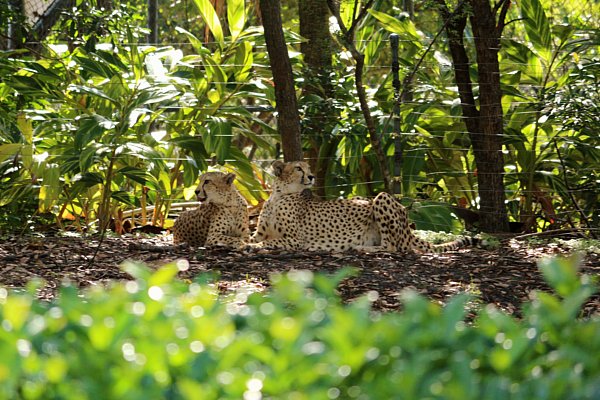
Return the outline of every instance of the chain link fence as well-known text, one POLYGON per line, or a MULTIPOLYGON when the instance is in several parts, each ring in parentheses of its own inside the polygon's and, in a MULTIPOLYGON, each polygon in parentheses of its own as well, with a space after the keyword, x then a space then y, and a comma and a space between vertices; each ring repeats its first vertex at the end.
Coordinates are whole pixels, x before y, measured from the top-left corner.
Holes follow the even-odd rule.
POLYGON ((50 29, 58 19, 62 10, 71 4, 73 0, 10 0, 6 1, 0 1, 0 28, 1 32, 0 37, 0 50, 9 50, 22 47, 26 42, 42 40, 48 33, 50 29))

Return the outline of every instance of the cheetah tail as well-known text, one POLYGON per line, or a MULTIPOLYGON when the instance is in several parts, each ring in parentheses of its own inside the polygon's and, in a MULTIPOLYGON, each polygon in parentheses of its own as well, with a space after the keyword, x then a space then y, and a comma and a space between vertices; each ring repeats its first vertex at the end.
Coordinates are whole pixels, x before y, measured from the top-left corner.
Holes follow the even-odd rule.
POLYGON ((475 247, 481 243, 481 239, 474 237, 467 236, 458 239, 451 242, 433 245, 433 250, 435 253, 439 253, 456 250, 461 248, 470 246, 475 247))
POLYGON ((448 251, 452 251, 468 246, 477 246, 481 241, 480 239, 473 237, 465 237, 455 240, 451 242, 439 244, 433 244, 415 236, 412 239, 412 249, 418 252, 427 253, 442 253, 448 251))

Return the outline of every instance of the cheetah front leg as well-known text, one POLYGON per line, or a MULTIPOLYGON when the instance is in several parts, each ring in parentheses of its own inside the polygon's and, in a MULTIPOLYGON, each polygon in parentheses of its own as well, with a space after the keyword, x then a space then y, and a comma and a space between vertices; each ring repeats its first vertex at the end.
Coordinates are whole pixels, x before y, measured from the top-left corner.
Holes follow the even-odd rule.
POLYGON ((246 248, 253 249, 271 249, 294 250, 302 250, 302 243, 298 240, 292 237, 280 237, 276 238, 267 239, 257 243, 251 243, 246 246, 246 248))
POLYGON ((220 246, 232 248, 241 248, 248 242, 249 238, 248 231, 243 228, 243 223, 239 221, 236 221, 237 225, 232 225, 225 224, 221 221, 227 218, 214 218, 207 233, 206 246, 220 246))
POLYGON ((389 252, 390 250, 382 246, 357 246, 353 248, 353 249, 359 252, 368 253, 374 253, 389 252))
POLYGON ((239 248, 243 247, 246 243, 241 237, 237 237, 225 235, 217 235, 213 236, 209 236, 206 242, 206 246, 218 246, 232 248, 239 248))
POLYGON ((250 240, 251 243, 246 247, 250 249, 274 249, 297 250, 302 249, 302 245, 295 217, 284 213, 276 213, 271 210, 263 209, 263 212, 259 218, 258 225, 256 231, 250 240))

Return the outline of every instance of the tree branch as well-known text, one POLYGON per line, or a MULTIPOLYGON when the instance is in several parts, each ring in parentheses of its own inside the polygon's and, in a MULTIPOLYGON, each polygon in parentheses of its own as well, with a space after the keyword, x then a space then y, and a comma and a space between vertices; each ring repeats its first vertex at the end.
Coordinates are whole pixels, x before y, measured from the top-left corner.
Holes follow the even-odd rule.
MULTIPOLYGON (((357 48, 354 43, 353 31, 346 29, 340 15, 339 8, 334 0, 327 0, 328 5, 332 14, 336 19, 343 34, 343 44, 350 52, 356 64, 355 75, 355 85, 361 109, 369 135, 370 141, 379 165, 383 178, 385 191, 389 193, 391 185, 391 177, 386 156, 383 149, 379 135, 377 133, 375 123, 370 112, 365 89, 363 83, 364 56, 357 48)), ((352 26, 355 26, 357 20, 355 20, 352 26)), ((367 5, 372 4, 372 0, 367 5)))
POLYGON ((498 11, 498 7, 502 6, 501 7, 500 13, 499 15, 497 24, 496 29, 498 36, 501 36, 501 34, 503 30, 506 25, 505 21, 507 13, 510 7, 511 1, 512 0, 501 0, 496 6, 494 9, 494 15, 498 11))

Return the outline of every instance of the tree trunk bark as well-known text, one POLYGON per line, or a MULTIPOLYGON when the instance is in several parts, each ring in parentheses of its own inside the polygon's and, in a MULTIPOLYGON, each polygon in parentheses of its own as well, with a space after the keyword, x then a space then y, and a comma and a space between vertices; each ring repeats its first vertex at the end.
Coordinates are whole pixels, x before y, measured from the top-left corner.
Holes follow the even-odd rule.
POLYGON ((261 16, 275 88, 276 106, 278 114, 277 127, 281 136, 282 148, 285 162, 303 160, 302 147, 300 137, 300 121, 291 66, 283 32, 281 18, 281 9, 279 0, 260 0, 260 6, 261 16))
MULTIPOLYGON (((509 226, 505 203, 505 196, 503 179, 504 175, 504 159, 502 151, 503 139, 503 122, 502 97, 498 56, 500 45, 500 33, 497 29, 496 17, 488 0, 470 0, 473 12, 470 21, 475 39, 479 81, 479 134, 470 133, 478 171, 478 178, 480 202, 480 226, 488 232, 509 232, 509 226)), ((504 22, 500 21, 498 25, 502 27, 504 22)))
MULTIPOLYGON (((504 161, 502 153, 503 126, 499 64, 498 59, 500 31, 497 27, 495 16, 487 0, 471 0, 470 4, 472 13, 470 20, 475 38, 479 83, 479 110, 476 105, 470 73, 470 63, 463 38, 468 16, 466 3, 462 2, 454 12, 449 11, 444 0, 438 0, 439 10, 445 22, 451 56, 453 60, 454 70, 466 126, 471 139, 477 171, 479 199, 479 225, 482 230, 488 232, 509 232, 508 216, 506 210, 503 178, 504 174, 504 161)), ((503 21, 499 21, 498 26, 503 27, 503 21)))
MULTIPOLYGON (((330 80, 330 75, 332 67, 332 41, 329 29, 329 8, 326 2, 321 0, 300 0, 298 5, 301 36, 308 41, 301 43, 301 48, 307 68, 304 72, 305 84, 302 96, 317 95, 325 100, 333 97, 333 87, 330 80)), ((335 148, 331 142, 334 138, 329 136, 327 131, 332 129, 337 120, 337 116, 332 113, 326 102, 318 106, 307 109, 304 116, 302 133, 308 138, 311 145, 306 154, 312 171, 316 178, 315 187, 315 194, 322 199, 326 194, 325 185, 331 153, 335 148)))

